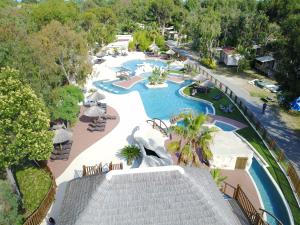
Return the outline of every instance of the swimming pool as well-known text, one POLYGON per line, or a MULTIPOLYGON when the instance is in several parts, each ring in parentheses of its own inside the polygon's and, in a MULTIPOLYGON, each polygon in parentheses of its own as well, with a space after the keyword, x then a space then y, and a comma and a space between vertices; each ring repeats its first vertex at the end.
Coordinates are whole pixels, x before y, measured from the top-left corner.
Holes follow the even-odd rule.
POLYGON ((116 94, 124 94, 129 93, 132 91, 138 91, 141 97, 146 113, 149 118, 158 118, 163 120, 167 120, 174 115, 186 109, 190 109, 197 113, 213 113, 214 111, 213 106, 209 104, 202 102, 182 97, 179 93, 179 89, 192 83, 192 81, 188 80, 181 84, 176 84, 172 82, 167 81, 168 87, 166 88, 149 89, 144 85, 148 82, 145 80, 138 83, 128 90, 118 87, 117 87, 112 84, 116 81, 108 82, 97 81, 93 83, 96 87, 116 94))
POLYGON ((139 60, 133 60, 127 61, 120 66, 122 67, 133 72, 135 72, 138 67, 143 64, 147 64, 151 66, 151 67, 166 68, 167 68, 168 64, 160 60, 154 60, 149 59, 145 60, 141 60, 137 59, 139 60))
POLYGON ((237 130, 237 127, 231 125, 227 123, 220 121, 215 121, 215 122, 214 124, 218 127, 222 129, 224 131, 233 131, 237 130))
MULTIPOLYGON (((254 156, 251 166, 249 169, 250 174, 254 181, 259 191, 262 200, 264 205, 264 209, 276 216, 285 225, 290 225, 291 223, 290 222, 288 213, 284 203, 281 197, 273 183, 268 175, 264 169, 260 164, 254 156)), ((276 221, 271 216, 267 216, 267 222, 271 225, 277 225, 276 221)))

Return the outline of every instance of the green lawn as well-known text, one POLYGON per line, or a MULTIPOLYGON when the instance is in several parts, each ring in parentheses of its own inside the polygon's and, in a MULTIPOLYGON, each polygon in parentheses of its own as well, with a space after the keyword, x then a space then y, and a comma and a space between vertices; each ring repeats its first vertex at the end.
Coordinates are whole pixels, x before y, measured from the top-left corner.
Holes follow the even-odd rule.
MULTIPOLYGON (((291 188, 287 179, 277 163, 273 157, 270 152, 261 139, 251 126, 249 126, 236 132, 246 139, 257 151, 265 160, 269 165, 268 170, 280 187, 289 205, 293 215, 296 224, 300 224, 300 209, 294 196, 291 188)), ((235 108, 233 113, 225 113, 220 109, 219 104, 227 105, 231 103, 227 96, 223 95, 221 99, 217 101, 212 98, 221 93, 220 89, 214 88, 207 94, 198 94, 194 97, 196 97, 207 100, 213 103, 215 107, 216 111, 216 115, 227 117, 249 125, 244 117, 236 107, 235 108)), ((184 89, 184 94, 190 95, 191 88, 189 87, 184 89)))
MULTIPOLYGON (((224 94, 220 100, 214 100, 213 98, 222 92, 216 88, 212 88, 209 93, 205 94, 206 93, 198 93, 193 97, 195 97, 207 100, 213 103, 216 110, 216 115, 218 115, 230 118, 236 120, 245 124, 248 124, 246 120, 245 120, 243 116, 238 110, 234 105, 234 111, 231 113, 226 113, 221 110, 220 107, 221 104, 225 106, 227 106, 232 103, 224 94)), ((184 89, 184 93, 188 95, 191 95, 191 87, 188 87, 184 89)))
POLYGON ((48 173, 33 164, 28 163, 25 165, 19 166, 14 169, 16 178, 20 191, 22 195, 23 203, 23 207, 25 208, 25 212, 24 217, 28 217, 40 204, 49 190, 51 186, 51 179, 48 173))
POLYGON ((178 70, 168 70, 168 73, 180 74, 184 74, 184 71, 178 70))

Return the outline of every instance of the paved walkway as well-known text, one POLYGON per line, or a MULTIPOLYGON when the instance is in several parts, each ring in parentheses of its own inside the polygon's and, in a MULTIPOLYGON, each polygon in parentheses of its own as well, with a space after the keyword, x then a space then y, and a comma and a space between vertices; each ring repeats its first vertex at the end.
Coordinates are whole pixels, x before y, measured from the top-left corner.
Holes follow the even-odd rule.
MULTIPOLYGON (((70 154, 68 160, 62 160, 48 161, 48 165, 52 172, 55 178, 58 178, 62 174, 78 155, 110 132, 116 127, 119 122, 119 118, 117 112, 112 108, 108 106, 107 109, 107 113, 110 115, 116 115, 118 118, 115 120, 107 120, 106 126, 104 132, 90 132, 87 130, 89 122, 83 122, 79 120, 76 124, 72 129, 73 133, 73 142, 70 154)), ((84 112, 85 108, 86 107, 82 107, 80 115, 84 112)))
MULTIPOLYGON (((296 166, 300 171, 300 139, 293 130, 289 128, 281 118, 277 110, 267 109, 264 115, 262 113, 262 105, 257 104, 252 98, 248 92, 237 84, 235 82, 233 77, 229 77, 222 75, 215 75, 212 70, 206 69, 206 70, 210 71, 212 75, 227 86, 241 98, 247 106, 255 115, 259 120, 265 127, 278 144, 283 150, 287 156, 296 166)), ((178 48, 174 48, 179 52, 184 55, 192 59, 196 58, 195 54, 178 48)))
MULTIPOLYGON (((235 187, 239 184, 253 205, 257 210, 260 208, 264 208, 261 204, 255 187, 249 174, 244 170, 221 170, 221 175, 227 177, 226 182, 230 184, 235 187)), ((230 193, 231 188, 227 187, 229 192, 226 191, 226 193, 230 193)))
POLYGON ((174 83, 180 84, 184 82, 184 79, 182 77, 176 76, 169 76, 168 75, 167 80, 174 83))
POLYGON ((238 86, 234 83, 234 79, 225 76, 219 75, 215 75, 213 76, 226 85, 242 99, 247 106, 255 115, 258 120, 262 123, 278 144, 283 150, 289 159, 296 164, 299 170, 300 168, 300 139, 291 129, 287 127, 283 120, 282 120, 278 111, 270 109, 270 108, 266 110, 265 114, 262 114, 262 105, 259 105, 256 103, 254 101, 247 91, 242 88, 238 86))
POLYGON ((136 75, 136 76, 129 77, 131 78, 128 80, 116 81, 118 82, 113 83, 113 85, 117 86, 122 88, 129 89, 137 83, 140 82, 140 81, 146 79, 140 76, 136 75))

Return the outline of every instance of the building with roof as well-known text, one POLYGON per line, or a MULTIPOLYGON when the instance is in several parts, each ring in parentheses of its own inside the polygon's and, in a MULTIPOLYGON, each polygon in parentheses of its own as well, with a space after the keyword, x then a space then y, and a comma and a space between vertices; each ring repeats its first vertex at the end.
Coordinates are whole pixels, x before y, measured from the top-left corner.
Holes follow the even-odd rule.
POLYGON ((261 72, 269 76, 272 76, 274 74, 275 66, 275 59, 271 56, 263 56, 261 57, 257 57, 255 60, 255 68, 261 72))
POLYGON ((220 62, 223 62, 225 65, 230 66, 238 66, 238 64, 239 60, 243 58, 243 56, 237 53, 234 48, 223 48, 220 55, 220 62))
POLYGON ((129 42, 133 40, 133 39, 132 35, 116 35, 116 40, 113 42, 109 44, 103 48, 105 50, 106 54, 113 54, 115 50, 119 51, 120 52, 128 52, 128 48, 129 42))
POLYGON ((166 166, 162 167, 153 167, 111 171, 105 175, 93 175, 74 179, 68 182, 57 225, 138 225, 144 225, 148 224, 159 225, 237 225, 242 224, 230 206, 229 202, 224 199, 213 180, 208 170, 199 168, 172 166, 166 166))

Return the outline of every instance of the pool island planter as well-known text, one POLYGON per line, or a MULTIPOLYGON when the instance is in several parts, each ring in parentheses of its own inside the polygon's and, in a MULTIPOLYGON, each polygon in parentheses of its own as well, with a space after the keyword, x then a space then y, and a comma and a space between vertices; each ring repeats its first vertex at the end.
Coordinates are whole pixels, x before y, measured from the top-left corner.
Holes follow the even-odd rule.
POLYGON ((145 86, 149 89, 165 88, 169 87, 168 86, 168 84, 167 83, 157 84, 153 84, 155 85, 148 83, 146 83, 145 86))

